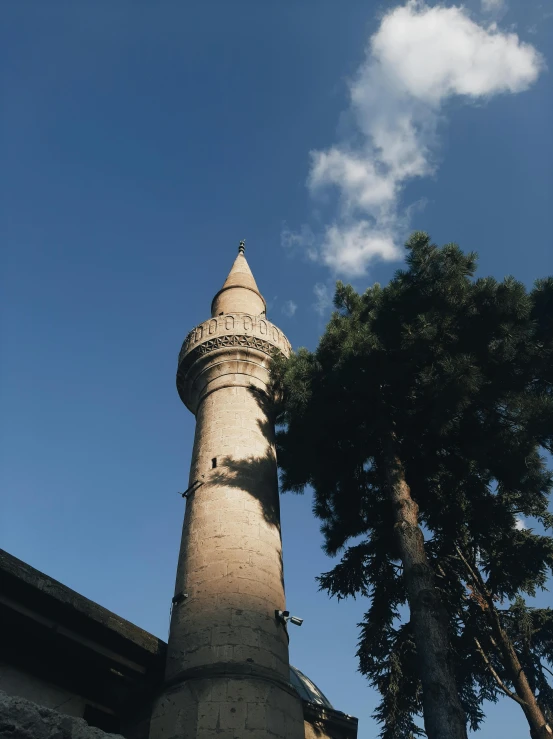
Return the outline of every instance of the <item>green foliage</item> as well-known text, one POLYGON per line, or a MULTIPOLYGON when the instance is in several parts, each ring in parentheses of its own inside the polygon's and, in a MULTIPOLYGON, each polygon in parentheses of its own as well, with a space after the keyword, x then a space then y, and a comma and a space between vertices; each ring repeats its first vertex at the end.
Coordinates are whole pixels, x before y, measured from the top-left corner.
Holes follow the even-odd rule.
POLYGON ((315 353, 302 349, 272 369, 279 396, 277 445, 284 489, 300 492, 308 485, 314 489, 314 513, 321 520, 327 554, 344 553, 338 566, 320 577, 321 588, 340 598, 359 594, 370 599, 359 642, 360 669, 383 696, 375 717, 383 724, 382 736, 404 739, 418 735, 412 718, 421 711, 420 683, 416 673, 416 652, 405 613, 406 592, 394 530, 394 517, 386 485, 385 440, 393 433, 426 537, 426 546, 449 617, 450 636, 462 704, 474 730, 482 719, 481 701, 496 698, 500 690, 490 665, 507 685, 509 680, 493 642, 482 599, 457 552, 465 552, 495 604, 512 601, 511 607, 500 611, 501 621, 523 656, 544 711, 551 710, 551 689, 545 676, 552 657, 551 613, 528 609, 520 597, 545 587, 553 562, 552 538, 514 525, 519 517, 539 520, 545 528, 553 526, 547 507, 553 480, 541 453, 553 448, 553 278, 538 281, 531 292, 515 279, 475 278, 476 254, 464 254, 456 245, 434 246, 427 234, 415 232, 408 241, 406 264, 385 287, 374 285, 360 295, 350 286, 337 282, 334 311, 315 353), (491 662, 488 666, 475 646, 476 638, 491 662))

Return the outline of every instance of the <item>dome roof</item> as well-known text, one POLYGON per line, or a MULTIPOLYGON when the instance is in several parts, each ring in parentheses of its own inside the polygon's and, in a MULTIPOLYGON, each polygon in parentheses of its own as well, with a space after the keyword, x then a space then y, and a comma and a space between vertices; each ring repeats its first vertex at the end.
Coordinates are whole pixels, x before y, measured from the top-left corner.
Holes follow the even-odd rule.
POLYGON ((315 684, 298 669, 290 665, 290 682, 303 700, 323 706, 330 709, 334 709, 331 703, 315 684))

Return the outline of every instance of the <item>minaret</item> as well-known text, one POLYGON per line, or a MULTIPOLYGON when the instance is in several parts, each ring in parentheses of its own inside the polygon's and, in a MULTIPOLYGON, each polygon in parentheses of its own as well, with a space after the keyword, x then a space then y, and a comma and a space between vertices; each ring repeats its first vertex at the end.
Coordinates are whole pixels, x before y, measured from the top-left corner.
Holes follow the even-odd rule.
POLYGON ((266 398, 271 354, 277 350, 288 356, 291 347, 283 333, 266 319, 266 305, 246 260, 242 241, 236 260, 224 284, 212 301, 211 318, 189 332, 178 359, 177 388, 182 401, 197 419, 170 630, 164 688, 152 714, 151 739, 248 739, 304 739, 303 716, 300 698, 289 683, 288 634, 274 613, 285 608, 278 488, 273 426, 266 398))

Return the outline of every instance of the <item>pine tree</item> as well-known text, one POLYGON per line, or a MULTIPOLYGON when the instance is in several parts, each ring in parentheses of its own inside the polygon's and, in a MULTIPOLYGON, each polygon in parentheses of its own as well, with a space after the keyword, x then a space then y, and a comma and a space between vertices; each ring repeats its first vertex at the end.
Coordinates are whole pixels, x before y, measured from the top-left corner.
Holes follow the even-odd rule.
MULTIPOLYGON (((455 244, 437 248, 424 233, 415 233, 407 244, 407 270, 399 271, 385 288, 375 285, 360 296, 349 286, 337 283, 335 311, 314 354, 302 349, 287 362, 276 360, 273 373, 281 399, 278 442, 284 489, 300 491, 310 484, 315 492, 314 512, 322 521, 326 551, 333 556, 355 537, 366 537, 346 550, 341 563, 321 578, 321 586, 341 597, 360 593, 372 599, 361 632, 360 667, 384 696, 376 717, 384 723, 382 737, 404 739, 420 734, 413 717, 422 709, 426 733, 431 739, 466 736, 465 713, 474 729, 482 717, 481 700, 495 697, 499 686, 460 617, 487 595, 478 591, 469 572, 459 575, 460 553, 467 552, 493 598, 511 598, 544 585, 552 554, 550 538, 516 530, 518 516, 538 518, 546 527, 553 524, 546 508, 552 481, 538 450, 552 444, 552 280, 538 282, 532 295, 514 278, 473 280, 477 256, 463 253, 455 244), (398 627, 403 605, 408 604, 409 620, 398 627)), ((543 709, 534 697, 537 687, 511 659, 511 670, 518 670, 518 678, 506 678, 523 705, 534 737, 549 736, 543 709)), ((517 655, 503 617, 504 649, 495 636, 504 674, 508 670, 509 648, 517 655)))

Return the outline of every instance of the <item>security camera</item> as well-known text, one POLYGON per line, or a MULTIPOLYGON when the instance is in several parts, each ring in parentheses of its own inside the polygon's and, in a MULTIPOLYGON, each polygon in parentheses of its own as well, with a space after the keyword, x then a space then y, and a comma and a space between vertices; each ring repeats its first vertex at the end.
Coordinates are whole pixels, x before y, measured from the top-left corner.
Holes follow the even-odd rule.
POLYGON ((289 611, 275 610, 275 616, 277 620, 285 626, 286 626, 289 621, 295 625, 301 626, 303 622, 302 618, 290 616, 289 611))

